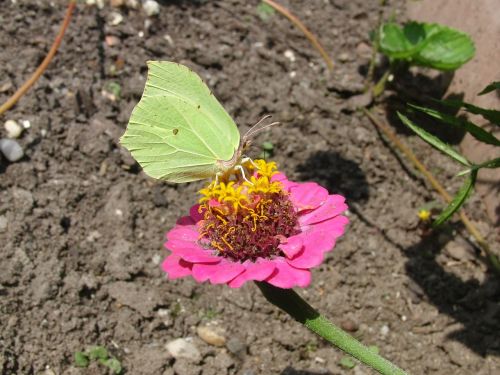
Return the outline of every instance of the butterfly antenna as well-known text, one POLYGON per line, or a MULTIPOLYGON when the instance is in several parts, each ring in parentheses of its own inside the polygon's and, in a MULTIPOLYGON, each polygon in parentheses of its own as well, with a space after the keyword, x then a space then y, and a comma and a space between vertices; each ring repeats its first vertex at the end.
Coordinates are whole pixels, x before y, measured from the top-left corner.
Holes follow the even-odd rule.
POLYGON ((259 121, 248 130, 243 137, 244 142, 246 141, 254 135, 270 127, 281 124, 278 122, 274 122, 270 124, 265 125, 261 125, 265 120, 270 118, 273 116, 269 115, 266 115, 259 121))

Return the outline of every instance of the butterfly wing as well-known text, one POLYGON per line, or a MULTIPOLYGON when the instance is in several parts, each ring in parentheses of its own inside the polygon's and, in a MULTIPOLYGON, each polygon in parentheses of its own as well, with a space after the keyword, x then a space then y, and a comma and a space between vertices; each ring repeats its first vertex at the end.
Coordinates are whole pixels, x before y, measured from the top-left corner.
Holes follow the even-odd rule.
POLYGON ((142 98, 133 111, 125 133, 120 142, 128 149, 143 168, 146 173, 152 177, 178 183, 193 181, 211 177, 217 172, 216 161, 221 160, 229 160, 239 146, 240 138, 237 126, 198 75, 186 67, 177 63, 150 61, 147 82, 142 98))

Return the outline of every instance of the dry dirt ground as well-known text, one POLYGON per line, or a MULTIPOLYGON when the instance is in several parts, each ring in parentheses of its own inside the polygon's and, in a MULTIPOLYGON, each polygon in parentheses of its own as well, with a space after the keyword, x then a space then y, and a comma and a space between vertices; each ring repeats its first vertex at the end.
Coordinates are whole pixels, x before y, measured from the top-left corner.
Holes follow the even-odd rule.
MULTIPOLYGON (((189 278, 172 282, 165 280, 159 265, 166 252, 162 246, 164 234, 195 201, 202 183, 175 185, 149 180, 117 142, 143 89, 148 59, 171 60, 187 64, 202 75, 222 103, 243 129, 266 113, 285 124, 258 138, 252 156, 259 156, 259 144, 266 140, 275 144, 275 159, 291 179, 316 181, 348 198, 350 222, 347 233, 321 266, 314 270, 312 286, 299 292, 319 310, 367 344, 376 345, 382 354, 413 374, 500 374, 500 280, 489 272, 457 222, 426 238, 418 226, 417 209, 437 198, 413 169, 387 144, 361 112, 352 111, 345 101, 361 92, 369 56, 369 33, 377 23, 379 10, 402 19, 401 1, 392 0, 381 9, 379 0, 282 1, 317 34, 337 64, 332 74, 299 31, 277 13, 263 20, 254 1, 185 1, 161 1, 160 16, 149 18, 140 10, 79 5, 57 56, 35 87, 1 119, 29 120, 31 125, 19 139, 26 156, 15 164, 0 160, 0 374, 107 374, 106 368, 93 363, 87 370, 74 367, 73 354, 94 345, 103 345, 118 358, 128 374, 196 375, 201 374, 371 374, 362 364, 349 371, 338 364, 343 355, 266 302, 254 284, 234 291, 226 286, 199 285, 189 278), (173 358, 164 345, 182 337, 200 352, 190 358, 173 358), (196 335, 196 328, 205 326, 222 331, 227 343, 221 347, 210 346, 196 335), (108 95, 120 85, 119 98, 108 95)), ((37 66, 48 49, 65 13, 64 1, 3 1, 0 10, 0 102, 4 102, 37 66)), ((453 190, 461 183, 452 177, 459 169, 399 126, 388 108, 378 113, 388 118, 421 159, 453 190)), ((493 230, 478 199, 472 198, 466 209, 490 241, 495 241, 493 230)), ((409 74, 403 83, 419 90, 438 90, 443 79, 409 74)), ((397 101, 397 95, 387 95, 386 103, 397 101)))

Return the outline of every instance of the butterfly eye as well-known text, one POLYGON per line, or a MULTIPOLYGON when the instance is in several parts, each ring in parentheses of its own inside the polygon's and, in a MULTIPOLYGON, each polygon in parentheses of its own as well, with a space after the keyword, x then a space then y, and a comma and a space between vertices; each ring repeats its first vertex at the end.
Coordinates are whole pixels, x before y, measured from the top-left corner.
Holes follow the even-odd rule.
POLYGON ((180 130, 176 128, 175 127, 172 131, 174 135, 177 135, 179 131, 180 130))

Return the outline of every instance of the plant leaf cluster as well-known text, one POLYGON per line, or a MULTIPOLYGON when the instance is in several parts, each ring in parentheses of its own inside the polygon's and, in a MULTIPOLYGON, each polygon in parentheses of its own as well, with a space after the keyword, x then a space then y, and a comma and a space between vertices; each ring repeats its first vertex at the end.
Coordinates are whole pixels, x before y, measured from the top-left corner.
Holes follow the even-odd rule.
POLYGON ((378 33, 378 45, 379 51, 386 55, 393 61, 406 61, 411 64, 418 65, 445 71, 457 69, 468 61, 474 56, 475 50, 474 43, 468 35, 452 28, 443 25, 432 23, 423 23, 412 21, 402 27, 395 23, 391 22, 385 23, 381 25, 378 33))
POLYGON ((90 348, 84 352, 75 352, 74 357, 75 366, 84 368, 88 367, 91 361, 97 361, 101 364, 109 368, 113 373, 117 374, 121 374, 123 369, 121 364, 119 360, 115 357, 109 354, 107 349, 102 346, 95 346, 90 348))
MULTIPOLYGON (((446 221, 462 206, 469 196, 473 189, 479 170, 483 168, 496 168, 500 167, 500 157, 485 161, 481 163, 477 164, 472 163, 451 146, 425 130, 416 124, 404 115, 398 112, 398 115, 402 122, 428 143, 466 167, 468 168, 458 175, 468 175, 461 188, 450 203, 433 223, 435 227, 440 225, 446 221)), ((434 109, 410 104, 410 108, 425 114, 444 123, 466 131, 479 141, 488 144, 498 147, 500 146, 500 140, 492 133, 465 119, 450 115, 434 109)), ((442 100, 437 102, 447 107, 451 107, 458 110, 462 108, 469 113, 476 114, 481 116, 493 125, 500 126, 500 111, 496 110, 483 108, 458 100, 442 100)), ((500 82, 494 82, 486 87, 479 95, 496 90, 500 88, 500 82)))

